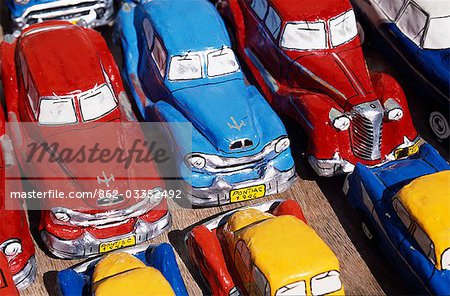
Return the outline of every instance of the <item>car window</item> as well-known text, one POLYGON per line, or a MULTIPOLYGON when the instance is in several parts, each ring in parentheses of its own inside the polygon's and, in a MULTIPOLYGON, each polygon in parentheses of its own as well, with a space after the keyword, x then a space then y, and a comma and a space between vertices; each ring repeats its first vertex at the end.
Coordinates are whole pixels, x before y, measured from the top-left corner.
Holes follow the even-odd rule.
POLYGON ((410 3, 403 12, 397 21, 397 25, 402 32, 412 41, 418 45, 421 45, 421 41, 425 31, 426 27, 427 20, 427 16, 416 4, 410 3))
POLYGON ((212 77, 220 76, 233 73, 239 70, 240 68, 235 55, 232 49, 224 47, 224 48, 217 50, 212 51, 207 54, 207 76, 212 77))
POLYGON ((281 39, 281 47, 286 49, 297 50, 318 50, 327 48, 325 25, 325 22, 321 21, 315 22, 297 22, 287 23, 284 29, 281 39))
POLYGON ((103 116, 107 114, 116 108, 117 104, 113 92, 107 84, 105 84, 99 87, 98 87, 91 91, 81 95, 79 99, 81 113, 84 121, 88 121, 96 119, 103 116))
POLYGON ((450 30, 444 30, 441 28, 450 28, 450 15, 449 17, 431 18, 429 21, 428 27, 423 43, 423 48, 428 49, 432 49, 436 50, 439 49, 446 49, 450 48, 450 30))
POLYGON ((237 242, 236 247, 236 251, 238 255, 245 267, 248 271, 250 270, 251 262, 251 257, 248 249, 244 241, 241 240, 237 242))
POLYGON ((160 40, 157 36, 154 39, 154 44, 153 49, 151 54, 152 58, 157 66, 160 74, 163 79, 165 75, 167 56, 165 49, 160 40))
POLYGON ((393 206, 398 216, 408 230, 410 228, 412 221, 409 214, 401 203, 396 197, 393 201, 393 206))
POLYGON ((19 56, 20 65, 21 73, 23 78, 24 84, 25 89, 28 89, 28 83, 29 77, 27 68, 26 63, 24 57, 22 53, 20 53, 19 56))
POLYGON ((407 0, 377 0, 378 3, 381 8, 384 12, 392 21, 396 21, 397 16, 401 9, 403 5, 407 0))
POLYGON ((413 235, 416 241, 420 247, 422 251, 431 261, 434 265, 436 263, 436 259, 434 245, 430 238, 429 237, 417 223, 416 222, 414 229, 413 235))
POLYGON ((332 46, 335 47, 350 41, 351 40, 356 37, 357 33, 357 29, 355 15, 352 9, 330 20, 330 34, 332 46))
POLYGON ((40 101, 39 116, 38 120, 40 124, 45 125, 52 125, 71 124, 77 122, 77 118, 73 98, 69 97, 43 97, 40 101))
POLYGON ((149 50, 152 50, 154 34, 153 28, 150 22, 146 17, 143 22, 143 28, 147 45, 149 50))
POLYGON ((253 268, 253 279, 256 287, 259 291, 259 293, 252 293, 258 295, 270 296, 270 287, 268 282, 265 276, 264 275, 256 265, 254 265, 253 268))
POLYGON ((267 0, 253 0, 252 4, 251 5, 252 8, 261 20, 263 20, 267 11, 268 4, 267 0))
POLYGON ((201 58, 199 54, 191 54, 189 53, 184 55, 171 57, 169 69, 169 80, 173 81, 177 81, 198 79, 202 78, 202 63, 201 58))
POLYGON ((275 39, 277 39, 280 33, 281 25, 281 18, 273 7, 269 7, 268 14, 265 22, 267 27, 275 39))
POLYGON ((29 78, 28 79, 29 83, 28 87, 27 94, 31 108, 36 119, 37 111, 37 106, 39 98, 38 99, 38 94, 34 85, 33 81, 29 78))

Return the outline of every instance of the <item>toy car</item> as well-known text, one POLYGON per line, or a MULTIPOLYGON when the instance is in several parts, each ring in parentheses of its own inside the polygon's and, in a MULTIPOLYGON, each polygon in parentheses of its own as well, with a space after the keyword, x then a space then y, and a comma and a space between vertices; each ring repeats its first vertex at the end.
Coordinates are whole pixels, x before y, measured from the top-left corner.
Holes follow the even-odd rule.
POLYGON ((237 209, 219 216, 199 226, 194 227, 186 236, 187 245, 189 256, 195 267, 206 281, 212 295, 237 295, 241 292, 245 295, 344 295, 344 290, 340 278, 339 263, 333 252, 306 223, 300 206, 293 200, 277 200, 259 204, 253 207, 237 209))
POLYGON ((126 291, 125 294, 136 295, 165 295, 188 296, 187 291, 180 273, 173 249, 169 244, 165 243, 155 246, 150 246, 145 249, 141 247, 126 250, 126 252, 114 252, 109 254, 102 258, 93 259, 71 268, 58 272, 58 281, 60 290, 63 295, 79 296, 88 294, 103 295, 108 295, 117 294, 118 291, 126 291))
POLYGON ((447 295, 450 290, 450 243, 448 215, 448 207, 450 203, 450 166, 437 152, 430 144, 423 144, 418 153, 405 159, 388 163, 379 167, 369 168, 361 164, 357 165, 354 172, 348 176, 344 189, 351 204, 356 210, 361 218, 361 224, 366 236, 380 247, 399 268, 408 279, 414 279, 410 283, 418 282, 425 286, 426 290, 435 295, 447 295))
POLYGON ((8 262, 4 254, 0 253, 0 291, 1 295, 10 296, 18 296, 20 295, 14 283, 9 267, 8 262))
MULTIPOLYGON (((24 30, 19 38, 2 44, 2 73, 9 120, 14 126, 13 141, 22 170, 35 190, 39 192, 63 192, 67 198, 44 198, 41 204, 42 209, 40 227, 43 240, 52 253, 61 258, 71 258, 86 257, 128 246, 132 246, 148 240, 164 231, 171 223, 166 200, 163 196, 164 181, 160 177, 154 162, 132 160, 126 166, 116 159, 97 161, 90 156, 80 157, 73 161, 66 161, 60 158, 35 157, 33 142, 52 143, 51 155, 61 155, 65 151, 85 151, 96 148, 108 152, 127 149, 137 139, 144 139, 143 133, 132 114, 131 107, 123 88, 118 69, 101 35, 94 30, 80 27, 63 21, 51 21, 31 26, 24 30), (145 194, 137 198, 128 194, 136 190, 145 190, 145 194), (69 198, 71 193, 86 192, 86 197, 69 198)), ((49 150, 40 150, 40 155, 45 155, 49 150)))
POLYGON ((14 25, 17 29, 21 30, 32 24, 50 20, 62 20, 69 21, 73 23, 80 23, 89 27, 95 27, 105 25, 113 21, 113 12, 114 14, 113 0, 97 0, 93 1, 85 0, 6 0, 6 4, 11 14, 14 25))
POLYGON ((432 112, 429 119, 431 128, 436 137, 443 140, 449 137, 450 133, 449 120, 449 111, 450 75, 449 71, 450 63, 449 59, 450 53, 450 37, 448 28, 450 24, 450 7, 446 1, 434 0, 403 0, 392 3, 391 1, 353 0, 354 5, 364 17, 386 42, 391 51, 402 59, 410 70, 426 83, 429 88, 433 90, 434 97, 444 108, 432 112))
MULTIPOLYGON (((0 294, 4 295, 3 287, 6 287, 11 284, 8 279, 8 272, 12 275, 13 280, 18 289, 23 289, 30 285, 35 279, 36 275, 36 265, 34 245, 30 234, 26 215, 23 209, 21 201, 16 199, 14 200, 8 197, 9 191, 21 191, 22 187, 20 182, 16 182, 4 179, 13 172, 18 173, 19 169, 11 142, 10 138, 6 132, 5 118, 2 106, 0 106, 0 144, 1 142, 0 157, 1 183, 0 188, 0 215, 1 219, 0 228, 0 256, 3 254, 6 258, 7 265, 0 264, 0 272, 4 276, 0 275, 0 294)), ((8 288, 9 290, 13 291, 15 288, 8 288)))
POLYGON ((349 1, 320 0, 316 1, 278 0, 220 0, 217 4, 218 9, 234 29, 237 48, 270 104, 282 115, 299 123, 307 138, 306 154, 313 169, 321 176, 331 176, 352 171, 355 163, 359 162, 371 165, 394 159, 399 155, 409 154, 417 151, 418 136, 413 126, 403 91, 397 82, 385 73, 369 73, 360 45, 354 13, 349 1))
POLYGON ((120 38, 124 53, 124 76, 129 84, 138 108, 145 119, 165 122, 192 123, 192 138, 169 123, 165 131, 177 152, 179 172, 185 184, 185 191, 193 204, 199 206, 214 206, 256 198, 284 191, 288 188, 295 178, 294 162, 289 148, 290 143, 282 123, 254 86, 245 84, 244 76, 233 51, 223 22, 212 4, 205 0, 154 0, 144 4, 124 3, 118 14, 115 31, 116 40, 120 38), (192 142, 192 151, 186 151, 186 142, 192 142))

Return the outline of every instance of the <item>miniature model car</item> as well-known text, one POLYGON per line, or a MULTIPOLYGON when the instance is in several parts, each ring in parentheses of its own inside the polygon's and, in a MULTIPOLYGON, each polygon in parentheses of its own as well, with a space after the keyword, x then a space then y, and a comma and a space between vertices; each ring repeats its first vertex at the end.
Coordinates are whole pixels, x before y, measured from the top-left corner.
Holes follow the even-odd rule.
POLYGON ((339 264, 333 252, 306 223, 300 206, 293 200, 279 200, 263 203, 252 207, 238 209, 227 213, 192 229, 186 237, 189 256, 196 267, 207 282, 212 295, 238 295, 241 291, 245 295, 341 295, 345 293, 340 279, 339 264))
POLYGON ((0 254, 0 291, 1 295, 10 296, 19 296, 19 293, 16 287, 12 278, 11 272, 9 268, 8 262, 5 256, 1 253, 0 254))
POLYGON ((212 4, 205 0, 154 0, 144 4, 124 3, 116 20, 116 38, 120 38, 124 51, 125 65, 124 72, 139 110, 145 119, 166 122, 192 123, 192 138, 168 123, 166 131, 177 152, 179 171, 185 182, 185 191, 195 206, 211 206, 246 200, 280 192, 288 188, 295 177, 294 163, 290 151, 290 143, 282 123, 254 86, 246 85, 238 62, 235 56, 223 22, 212 4), (192 142, 192 151, 186 151, 186 141, 192 142))
POLYGON ((404 275, 424 285, 429 292, 436 295, 447 295, 450 290, 450 243, 448 215, 448 206, 450 202, 450 166, 430 144, 423 144, 418 153, 408 158, 388 163, 379 167, 369 168, 361 164, 357 165, 354 172, 349 176, 344 188, 351 204, 358 212, 362 219, 362 225, 364 232, 369 239, 376 242, 392 261, 396 263, 404 275))
POLYGON ((36 268, 35 251, 32 239, 29 231, 27 219, 20 200, 12 200, 7 196, 10 191, 22 191, 21 182, 11 182, 4 177, 8 175, 13 171, 18 173, 19 169, 17 164, 15 154, 9 137, 6 133, 5 118, 2 106, 0 106, 0 142, 1 146, 0 153, 0 168, 1 172, 0 183, 0 217, 1 221, 0 226, 0 255, 5 255, 8 264, 5 266, 0 263, 0 273, 3 273, 3 278, 0 274, 0 294, 4 295, 2 288, 9 285, 6 273, 10 273, 18 289, 24 289, 34 281, 36 276, 36 268))
POLYGON ((383 73, 369 73, 361 49, 354 13, 349 1, 320 0, 312 2, 305 0, 220 0, 217 5, 219 10, 234 28, 237 47, 242 58, 246 63, 270 104, 281 114, 299 123, 308 139, 307 153, 309 162, 315 171, 322 176, 332 176, 339 173, 352 171, 356 162, 372 165, 388 160, 393 160, 396 156, 415 152, 418 148, 416 144, 419 138, 413 126, 404 94, 398 83, 391 77, 383 73))
POLYGON ((173 249, 169 244, 165 243, 155 246, 151 246, 146 249, 140 247, 126 250, 126 252, 114 252, 109 254, 102 258, 93 259, 82 264, 59 272, 58 279, 60 290, 63 295, 79 296, 88 294, 103 295, 110 295, 117 294, 118 291, 126 291, 125 293, 131 295, 165 295, 188 296, 187 291, 180 273, 173 249))
POLYGON ((51 20, 65 20, 74 23, 80 23, 89 27, 95 27, 105 25, 113 21, 113 12, 114 14, 113 0, 97 0, 93 1, 85 0, 6 0, 6 4, 11 14, 12 19, 17 29, 23 29, 30 25, 41 22, 51 20))
POLYGON ((395 56, 399 56, 412 71, 420 78, 425 81, 428 87, 434 91, 435 98, 442 104, 443 108, 430 114, 430 125, 434 134, 440 139, 447 139, 450 134, 449 119, 450 69, 450 33, 447 29, 450 25, 450 7, 446 1, 434 0, 407 0, 395 1, 353 0, 354 4, 364 17, 383 38, 393 51, 395 56))
POLYGON ((85 151, 87 145, 97 145, 126 150, 135 138, 145 138, 138 124, 125 125, 136 120, 132 115, 131 107, 123 88, 118 69, 101 35, 95 31, 60 21, 51 21, 31 26, 23 31, 20 37, 2 45, 2 73, 9 120, 18 127, 13 134, 13 142, 24 174, 29 177, 31 185, 39 192, 60 191, 68 196, 72 192, 85 192, 94 194, 87 198, 44 199, 45 207, 41 216, 40 229, 45 244, 56 256, 64 258, 86 257, 141 243, 159 234, 170 225, 170 214, 167 209, 167 202, 162 196, 164 185, 153 162, 131 161, 129 168, 116 161, 91 161, 81 158, 76 161, 44 161, 40 158, 31 158, 34 148, 29 143, 50 141, 59 145, 60 149, 51 153, 58 153, 64 149, 71 151, 85 151), (137 189, 147 191, 141 198, 133 198, 127 193, 137 189), (152 176, 151 180, 140 177, 152 176), (99 190, 109 193, 100 194, 99 190))

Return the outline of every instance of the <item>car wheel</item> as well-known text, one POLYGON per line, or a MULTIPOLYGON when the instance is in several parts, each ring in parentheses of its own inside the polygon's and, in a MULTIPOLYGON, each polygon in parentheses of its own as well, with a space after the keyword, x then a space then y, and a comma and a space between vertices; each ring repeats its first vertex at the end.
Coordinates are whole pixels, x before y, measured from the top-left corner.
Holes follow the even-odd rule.
POLYGON ((365 40, 365 32, 360 22, 358 22, 356 23, 357 29, 357 31, 360 38, 361 44, 364 44, 365 40))
POLYGON ((429 118, 429 124, 431 129, 433 133, 438 139, 443 140, 447 139, 450 135, 450 130, 449 125, 448 118, 440 112, 439 111, 435 111, 430 113, 429 118))

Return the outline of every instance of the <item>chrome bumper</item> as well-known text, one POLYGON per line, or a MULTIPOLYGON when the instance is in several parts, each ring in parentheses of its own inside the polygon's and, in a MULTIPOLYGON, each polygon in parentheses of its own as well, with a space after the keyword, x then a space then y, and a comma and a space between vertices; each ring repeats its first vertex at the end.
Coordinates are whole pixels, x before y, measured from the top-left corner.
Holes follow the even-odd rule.
POLYGON ((192 205, 202 207, 217 206, 231 203, 230 202, 230 190, 239 189, 264 184, 266 188, 265 195, 269 195, 283 192, 289 188, 296 178, 295 167, 294 167, 287 171, 282 172, 270 165, 267 166, 263 175, 261 178, 250 180, 238 183, 230 184, 224 180, 220 176, 216 178, 215 182, 209 187, 192 187, 188 184, 184 182, 184 191, 192 204, 192 205))
POLYGON ((309 163, 314 170, 319 176, 328 177, 336 176, 336 175, 353 172, 354 165, 339 156, 340 155, 336 152, 332 159, 318 159, 311 155, 308 158, 309 163))
POLYGON ((13 19, 13 20, 17 27, 22 29, 31 24, 48 20, 66 20, 74 23, 83 20, 87 27, 95 27, 105 25, 112 21, 114 9, 112 0, 99 1, 60 0, 52 2, 33 5, 27 8, 22 15, 13 19))
POLYGON ((36 267, 36 260, 34 256, 31 256, 24 268, 20 271, 17 274, 13 275, 13 280, 16 286, 19 290, 22 290, 26 288, 32 283, 35 281, 37 268, 36 267))
POLYGON ((134 235, 136 245, 149 240, 159 235, 171 226, 171 216, 169 211, 165 216, 152 223, 146 222, 140 219, 137 221, 133 230, 127 234, 108 238, 109 239, 97 239, 88 232, 86 231, 78 238, 74 240, 67 240, 59 238, 44 230, 41 233, 42 239, 52 254, 60 258, 66 259, 85 258, 101 254, 100 253, 100 244, 107 243, 127 238, 134 235))

